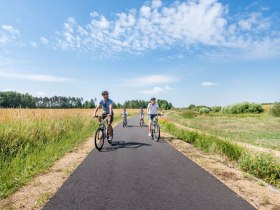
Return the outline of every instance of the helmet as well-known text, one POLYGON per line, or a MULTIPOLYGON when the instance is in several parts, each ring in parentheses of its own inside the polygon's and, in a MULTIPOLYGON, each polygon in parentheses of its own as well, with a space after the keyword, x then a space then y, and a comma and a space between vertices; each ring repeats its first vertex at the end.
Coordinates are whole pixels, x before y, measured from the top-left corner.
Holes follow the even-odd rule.
POLYGON ((102 92, 102 95, 108 95, 109 93, 109 92, 105 90, 105 91, 102 92))
POLYGON ((140 109, 143 109, 143 107, 140 107, 140 109))
POLYGON ((152 102, 152 100, 156 100, 155 96, 154 98, 153 96, 151 99, 152 102))

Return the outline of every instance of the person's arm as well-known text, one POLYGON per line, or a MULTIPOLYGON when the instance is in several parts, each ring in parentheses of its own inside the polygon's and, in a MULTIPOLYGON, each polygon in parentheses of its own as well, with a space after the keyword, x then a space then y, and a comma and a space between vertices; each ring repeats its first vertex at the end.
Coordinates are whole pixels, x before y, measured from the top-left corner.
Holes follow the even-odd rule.
POLYGON ((101 107, 100 103, 99 105, 97 105, 94 112, 93 117, 95 117, 99 108, 101 108, 101 107))
POLYGON ((151 104, 148 104, 147 109, 147 114, 149 114, 149 105, 151 104))
MULTIPOLYGON (((162 108, 157 104, 157 109, 158 109, 162 112, 162 108)), ((161 113, 161 114, 162 114, 163 113, 161 113)))
POLYGON ((109 115, 111 116, 113 112, 113 107, 111 103, 109 106, 109 115))

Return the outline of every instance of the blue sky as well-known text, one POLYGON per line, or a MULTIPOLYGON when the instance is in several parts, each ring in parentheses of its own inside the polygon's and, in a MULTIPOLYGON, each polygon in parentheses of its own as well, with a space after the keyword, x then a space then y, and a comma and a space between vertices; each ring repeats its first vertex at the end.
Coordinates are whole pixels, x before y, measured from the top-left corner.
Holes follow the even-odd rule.
POLYGON ((87 99, 95 97, 99 98, 102 90, 109 90, 112 99, 117 102, 123 102, 128 99, 148 99, 152 96, 169 100, 175 105, 180 107, 192 104, 223 105, 245 101, 260 102, 269 102, 280 101, 280 2, 275 0, 250 1, 238 0, 203 0, 167 1, 154 0, 148 1, 107 0, 103 1, 91 0, 50 0, 46 1, 28 0, 0 0, 0 91, 11 90, 21 92, 28 92, 36 96, 49 96, 58 95, 83 97, 87 99))

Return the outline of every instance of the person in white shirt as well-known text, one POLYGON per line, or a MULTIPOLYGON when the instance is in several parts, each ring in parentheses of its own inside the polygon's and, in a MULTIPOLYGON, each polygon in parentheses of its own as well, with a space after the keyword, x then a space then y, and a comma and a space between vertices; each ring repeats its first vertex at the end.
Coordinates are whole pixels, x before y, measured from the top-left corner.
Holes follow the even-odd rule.
POLYGON ((124 109, 123 107, 123 112, 120 114, 124 117, 122 118, 127 118, 128 114, 125 107, 124 109))
POLYGON ((147 113, 149 117, 149 136, 151 136, 151 127, 152 121, 154 118, 155 117, 159 114, 157 114, 157 109, 160 109, 161 110, 159 106, 156 102, 156 98, 154 96, 152 99, 151 97, 151 102, 148 104, 147 109, 147 113))

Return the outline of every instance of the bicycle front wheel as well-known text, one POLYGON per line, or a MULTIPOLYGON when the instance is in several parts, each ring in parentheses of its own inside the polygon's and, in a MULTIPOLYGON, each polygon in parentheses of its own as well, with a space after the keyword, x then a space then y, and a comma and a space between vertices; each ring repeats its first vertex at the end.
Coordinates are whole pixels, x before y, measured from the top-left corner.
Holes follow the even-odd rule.
POLYGON ((99 128, 96 132, 95 137, 95 146, 98 151, 101 151, 104 144, 104 138, 105 138, 104 136, 103 129, 99 128))
POLYGON ((153 132, 153 136, 154 140, 158 141, 160 138, 160 127, 158 124, 154 126, 153 132))

